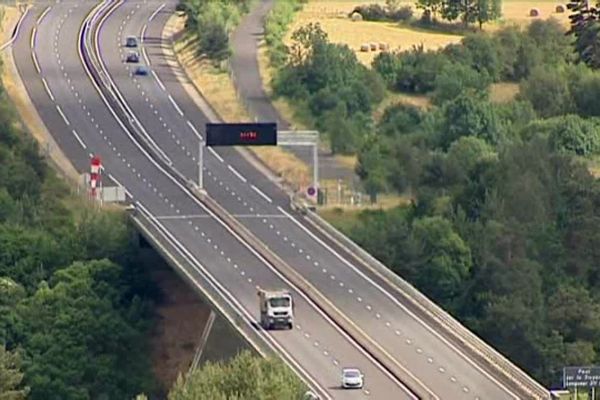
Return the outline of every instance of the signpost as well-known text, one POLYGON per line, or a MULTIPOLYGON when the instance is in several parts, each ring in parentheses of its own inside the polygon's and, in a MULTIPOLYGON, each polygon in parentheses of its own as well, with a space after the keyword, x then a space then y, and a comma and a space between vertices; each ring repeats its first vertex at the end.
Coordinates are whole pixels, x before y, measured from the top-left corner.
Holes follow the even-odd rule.
POLYGON ((574 388, 576 400, 577 398, 578 389, 581 388, 587 389, 591 388, 592 399, 595 399, 595 387, 600 386, 600 366, 572 366, 563 368, 563 388, 574 388))

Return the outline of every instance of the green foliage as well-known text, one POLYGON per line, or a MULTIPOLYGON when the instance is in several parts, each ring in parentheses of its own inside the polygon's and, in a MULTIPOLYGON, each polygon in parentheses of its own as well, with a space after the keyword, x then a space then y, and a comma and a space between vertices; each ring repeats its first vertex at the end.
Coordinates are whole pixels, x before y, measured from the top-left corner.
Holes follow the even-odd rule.
POLYGON ((224 2, 216 0, 183 0, 178 7, 184 11, 187 17, 186 26, 189 32, 197 35, 199 44, 198 53, 218 62, 226 59, 230 56, 229 41, 229 35, 238 23, 242 13, 248 10, 250 0, 229 0, 224 2))
POLYGON ((573 111, 573 102, 568 83, 565 73, 555 69, 546 67, 539 67, 534 69, 529 78, 523 81, 520 86, 519 98, 529 101, 532 105, 537 114, 541 117, 549 117, 568 114, 573 111))
POLYGON ((21 371, 21 359, 19 353, 7 351, 4 345, 0 345, 0 400, 24 400, 27 395, 28 389, 23 389, 21 384, 23 379, 23 374, 21 371))
POLYGON ((597 1, 595 7, 590 5, 590 2, 582 0, 571 0, 567 6, 572 13, 570 16, 571 24, 571 28, 568 33, 575 37, 575 50, 580 60, 590 67, 596 69, 600 68, 600 22, 598 21, 600 16, 600 5, 597 1))
POLYGON ((474 96, 464 94, 445 104, 443 108, 443 115, 442 130, 440 134, 440 146, 446 149, 456 140, 463 136, 476 136, 486 141, 491 144, 496 144, 501 141, 503 133, 501 125, 493 106, 487 100, 478 98, 474 96))
POLYGON ((300 400, 307 389, 292 371, 280 359, 260 359, 245 350, 227 363, 208 363, 185 379, 180 376, 168 396, 168 400, 220 400, 237 399, 241 400, 262 399, 267 400, 290 399, 296 399, 300 400))
POLYGON ((484 23, 492 21, 501 17, 501 13, 502 5, 501 0, 446 0, 442 2, 441 11, 441 16, 448 21, 452 21, 460 19, 465 26, 475 22, 479 24, 480 29, 484 23))
POLYGON ((600 122, 597 118, 591 119, 584 119, 576 115, 567 115, 534 122, 524 128, 525 133, 524 136, 531 136, 535 133, 540 134, 547 135, 550 145, 557 151, 563 151, 570 152, 577 155, 584 156, 596 155, 600 154, 600 122))
POLYGON ((276 1, 272 9, 267 16, 265 22, 265 40, 268 46, 268 52, 271 64, 278 68, 282 67, 287 60, 289 50, 283 42, 284 37, 288 31, 288 28, 292 22, 296 11, 300 10, 306 0, 286 0, 284 1, 276 1))
POLYGON ((318 24, 310 24, 297 30, 293 35, 294 44, 291 48, 288 62, 278 74, 274 83, 274 90, 277 95, 284 96, 303 103, 318 129, 328 134, 333 153, 354 152, 360 143, 361 138, 371 130, 371 113, 374 105, 382 101, 386 89, 380 77, 359 63, 354 52, 346 46, 330 43, 326 34, 318 24))
POLYGON ((395 21, 393 22, 407 21, 411 19, 413 15, 412 8, 409 6, 400 6, 400 3, 396 0, 386 0, 386 7, 376 3, 372 4, 356 6, 349 15, 351 16, 356 13, 360 14, 364 20, 373 21, 395 21))
POLYGON ((33 400, 109 398, 129 398, 135 393, 153 388, 153 380, 148 360, 147 337, 152 315, 148 292, 150 284, 136 265, 138 259, 131 228, 122 213, 105 213, 94 209, 70 194, 69 188, 47 166, 34 142, 18 129, 6 99, 1 99, 0 107, 0 399, 24 399, 23 387, 30 387, 28 398, 33 400))
POLYGON ((466 65, 457 63, 453 63, 445 66, 435 80, 435 90, 432 97, 434 104, 440 105, 459 96, 462 93, 466 91, 473 91, 476 93, 480 93, 487 95, 490 82, 490 78, 486 70, 480 72, 466 65))

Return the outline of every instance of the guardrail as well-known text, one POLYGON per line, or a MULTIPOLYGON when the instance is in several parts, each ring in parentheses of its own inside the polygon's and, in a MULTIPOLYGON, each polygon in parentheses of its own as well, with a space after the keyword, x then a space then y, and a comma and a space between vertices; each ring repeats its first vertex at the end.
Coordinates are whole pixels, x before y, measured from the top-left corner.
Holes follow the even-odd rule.
MULTIPOLYGON (((94 42, 90 42, 87 34, 88 30, 93 31, 92 23, 102 11, 111 3, 106 1, 97 7, 91 19, 86 21, 82 28, 80 39, 80 46, 82 60, 97 88, 116 118, 127 122, 131 132, 140 140, 139 144, 147 151, 158 157, 155 161, 161 164, 182 184, 222 221, 234 232, 245 239, 253 250, 257 251, 275 268, 294 284, 314 303, 343 331, 351 336, 358 345, 372 357, 380 362, 383 367, 401 381, 422 400, 438 400, 438 398, 417 382, 415 378, 404 367, 388 356, 380 346, 363 333, 358 332, 358 328, 344 315, 336 309, 324 296, 311 286, 307 289, 307 282, 294 270, 286 264, 260 242, 242 225, 203 191, 199 190, 196 184, 178 171, 170 160, 158 146, 146 137, 147 135, 140 123, 135 117, 102 65, 94 42), (324 311, 321 306, 326 303, 327 307, 324 311)), ((278 347, 278 351, 289 362, 291 358, 282 348, 278 347)), ((163 256, 168 259, 172 257, 167 251, 160 251, 163 256)), ((134 219, 135 224, 143 229, 138 220, 134 219)), ((300 366, 294 365, 297 372, 301 372, 300 366)), ((237 328, 240 324, 234 324, 237 328)), ((302 372, 300 376, 304 378, 302 372)))
POLYGON ((164 233, 159 225, 154 221, 152 216, 141 208, 132 206, 129 210, 129 216, 138 230, 149 242, 153 243, 154 247, 184 280, 188 282, 201 297, 215 308, 218 314, 222 317, 262 356, 273 355, 273 350, 260 335, 260 330, 252 326, 252 321, 247 320, 232 307, 219 299, 224 298, 224 294, 220 293, 209 277, 204 275, 195 268, 193 260, 179 249, 177 244, 164 233), (194 278, 194 274, 200 275, 203 281, 202 285, 198 279, 194 278))
POLYGON ((334 227, 305 205, 292 200, 291 205, 292 209, 299 211, 304 215, 307 222, 361 264, 365 266, 381 278, 404 299, 412 304, 422 315, 426 316, 430 323, 444 332, 446 337, 450 338, 464 349, 468 350, 471 356, 489 371, 502 376, 504 380, 520 391, 523 398, 544 400, 551 399, 550 392, 502 355, 465 327, 448 313, 424 295, 413 286, 393 272, 382 263, 334 227))
POLYGON ((271 250, 248 229, 229 213, 219 204, 204 192, 196 191, 196 193, 201 200, 210 210, 221 218, 227 225, 247 242, 255 250, 284 276, 319 306, 319 308, 387 370, 406 385, 411 391, 421 399, 440 399, 425 386, 401 364, 397 361, 344 314, 325 296, 280 257, 271 250))

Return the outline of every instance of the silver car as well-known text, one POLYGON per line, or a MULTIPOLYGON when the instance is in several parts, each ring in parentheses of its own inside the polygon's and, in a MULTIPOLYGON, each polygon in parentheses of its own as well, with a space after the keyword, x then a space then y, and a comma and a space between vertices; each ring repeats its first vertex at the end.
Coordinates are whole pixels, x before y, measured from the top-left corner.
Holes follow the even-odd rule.
POLYGON ((343 368, 342 373, 342 388, 347 389, 359 389, 363 388, 364 382, 364 376, 360 370, 356 368, 343 368))

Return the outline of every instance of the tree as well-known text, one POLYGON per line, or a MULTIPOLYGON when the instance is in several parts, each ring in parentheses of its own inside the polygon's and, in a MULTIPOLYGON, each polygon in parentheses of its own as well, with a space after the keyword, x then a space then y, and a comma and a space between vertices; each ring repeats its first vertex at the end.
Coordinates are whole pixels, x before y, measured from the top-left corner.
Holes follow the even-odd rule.
POLYGON ((21 367, 21 359, 19 353, 7 351, 4 345, 0 345, 0 400, 23 400, 27 397, 28 389, 22 389, 23 373, 20 371, 21 367))
POLYGON ((491 82, 486 70, 479 72, 472 68, 466 65, 457 63, 453 63, 445 66, 435 80, 435 90, 433 94, 433 98, 434 103, 440 105, 447 101, 454 99, 463 92, 472 90, 480 93, 487 94, 489 86, 491 82))
POLYGON ((549 134, 550 143, 556 150, 563 151, 572 152, 578 155, 585 156, 600 154, 600 124, 597 120, 587 120, 575 115, 569 115, 562 117, 558 117, 548 121, 550 125, 549 134))
POLYGON ((501 16, 501 0, 449 0, 442 3, 443 4, 441 12, 442 17, 450 21, 453 21, 460 18, 465 27, 471 23, 478 22, 481 29, 483 23, 495 20, 501 16))
POLYGON ((531 103, 537 114, 541 117, 549 117, 568 114, 572 111, 573 103, 568 83, 563 74, 554 69, 543 67, 538 67, 531 73, 530 77, 520 84, 519 98, 527 100, 531 103))
POLYGON ((586 0, 572 0, 568 3, 567 7, 572 13, 569 17, 571 21, 571 27, 567 34, 575 36, 575 50, 578 55, 580 60, 592 68, 596 69, 600 67, 600 5, 596 3, 596 7, 590 6, 590 2, 586 0))
POLYGON ((376 135, 366 137, 358 156, 358 160, 356 168, 356 172, 362 180, 366 191, 370 197, 371 203, 376 203, 378 193, 386 189, 387 185, 387 176, 389 173, 389 167, 386 162, 387 158, 384 149, 383 140, 376 135))
POLYGON ((168 395, 168 400, 204 400, 255 399, 274 400, 283 399, 296 399, 301 400, 307 389, 291 370, 279 359, 264 359, 253 356, 249 351, 243 351, 227 363, 213 363, 209 362, 185 378, 180 376, 168 395))
POLYGON ((446 149, 457 139, 463 136, 475 136, 483 139, 491 144, 495 144, 500 141, 502 133, 501 128, 493 107, 487 100, 464 94, 459 96, 455 99, 445 104, 443 108, 443 123, 440 134, 440 144, 442 148, 446 149))
POLYGON ((451 223, 443 217, 428 217, 415 221, 413 225, 413 238, 419 250, 417 257, 417 273, 416 281, 419 287, 434 299, 447 304, 460 290, 463 283, 468 277, 472 266, 471 253, 468 246, 457 233, 453 231, 451 223))

